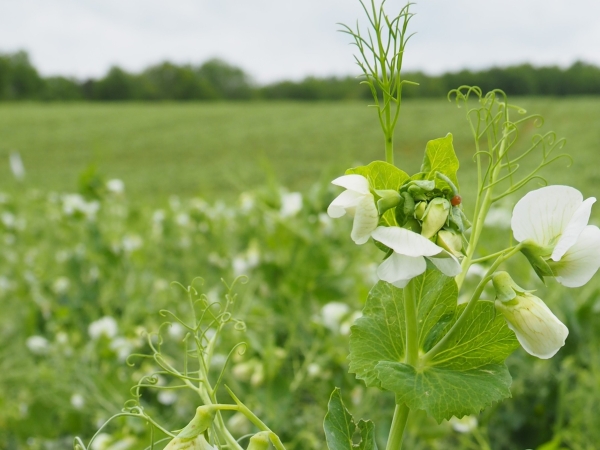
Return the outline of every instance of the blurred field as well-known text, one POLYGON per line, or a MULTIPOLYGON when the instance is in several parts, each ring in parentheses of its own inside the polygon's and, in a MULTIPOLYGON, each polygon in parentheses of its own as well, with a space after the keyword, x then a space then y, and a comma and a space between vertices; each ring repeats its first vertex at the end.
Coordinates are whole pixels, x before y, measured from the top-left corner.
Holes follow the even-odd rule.
MULTIPOLYGON (((217 353, 222 362, 232 346, 242 339, 249 344, 247 353, 232 360, 224 381, 281 436, 289 450, 321 450, 323 446, 322 420, 330 391, 339 385, 355 415, 373 419, 381 442, 394 406, 391 396, 366 389, 347 372, 348 329, 373 283, 380 252, 371 245, 355 246, 349 238, 350 220, 331 221, 323 212, 338 190, 328 184, 347 167, 380 158, 383 152, 374 112, 357 103, 167 104, 0 104, 0 109, 0 204, 0 449, 51 450, 69 448, 76 434, 89 439, 102 422, 121 409, 133 382, 155 370, 149 362, 130 367, 124 363, 128 353, 149 351, 139 331, 156 329, 166 319, 157 313, 165 307, 185 318, 189 311, 182 292, 169 286, 170 280, 188 284, 197 275, 207 279, 204 291, 214 302, 223 297, 222 277, 228 281, 245 272, 251 281, 241 288, 236 315, 247 323, 248 332, 231 331, 218 343, 217 353), (20 150, 27 172, 24 183, 17 183, 8 168, 8 151, 20 150), (105 188, 104 180, 120 177, 125 183, 125 193, 105 188), (78 176, 91 164, 96 164, 100 178, 78 176)), ((600 440, 597 418, 600 414, 600 284, 597 279, 582 289, 564 289, 552 281, 546 289, 534 277, 524 258, 518 257, 511 266, 519 281, 537 291, 571 330, 566 346, 552 360, 536 360, 519 350, 507 361, 514 376, 513 397, 479 415, 478 434, 496 450, 537 447, 554 439, 547 449, 593 449, 600 440)), ((574 166, 567 171, 563 160, 545 172, 550 182, 574 184, 586 197, 595 195, 598 185, 597 150, 600 139, 600 99, 522 99, 515 103, 546 116, 548 127, 569 140, 566 150, 574 156, 574 166)), ((459 174, 467 210, 474 173, 468 159, 473 150, 463 110, 441 101, 407 101, 397 139, 397 163, 409 172, 417 172, 426 141, 453 132, 462 167, 459 174)), ((417 413, 410 423, 406 447, 413 450, 478 449, 474 435, 458 433, 447 423, 437 424, 417 413)), ((164 398, 151 389, 144 390, 143 406, 168 428, 175 429, 188 421, 199 401, 186 393, 164 398)), ((105 430, 104 443, 92 450, 143 449, 148 444, 148 431, 142 422, 124 420, 105 430)), ((510 238, 508 204, 492 212, 482 247, 491 252, 502 249, 510 238)), ((181 347, 181 332, 164 332, 168 352, 181 347)), ((247 422, 231 419, 231 426, 239 436, 252 430, 247 422)), ((526 141, 537 131, 530 126, 523 134, 526 141)), ((230 402, 225 392, 219 392, 221 401, 230 402)))
MULTIPOLYGON (((96 164, 100 173, 125 180, 130 197, 147 200, 166 197, 172 194, 182 195, 199 194, 205 197, 230 198, 238 193, 264 184, 266 175, 293 189, 304 190, 318 180, 329 180, 349 166, 383 158, 383 145, 374 111, 360 103, 283 103, 45 104, 0 104, 0 156, 14 149, 21 151, 27 172, 27 185, 44 189, 61 190, 74 189, 78 174, 90 164, 96 164)), ((600 180, 600 175, 589 162, 596 158, 600 134, 600 98, 550 99, 522 98, 512 100, 517 104, 546 117, 549 127, 568 139, 567 149, 575 158, 576 187, 595 186, 600 180)), ((439 100, 405 100, 395 144, 397 163, 409 172, 417 172, 425 142, 452 132, 455 136, 457 153, 462 156, 472 155, 473 148, 463 109, 459 111, 453 103, 439 100)), ((7 189, 12 185, 6 157, 0 161, 0 188, 7 189)), ((563 169, 564 165, 554 168, 553 176, 561 183, 569 176, 563 169)), ((462 177, 468 184, 473 174, 463 158, 462 177)))

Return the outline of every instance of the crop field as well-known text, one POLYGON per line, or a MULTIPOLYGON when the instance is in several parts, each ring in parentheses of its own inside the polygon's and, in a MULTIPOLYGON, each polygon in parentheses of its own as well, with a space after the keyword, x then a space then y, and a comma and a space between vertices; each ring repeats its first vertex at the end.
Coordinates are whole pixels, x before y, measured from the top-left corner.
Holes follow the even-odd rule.
MULTIPOLYGON (((348 329, 360 312, 381 257, 376 248, 356 245, 349 239, 350 221, 330 219, 324 212, 339 190, 328 183, 347 169, 385 156, 375 112, 360 103, 214 103, 0 104, 0 441, 0 450, 49 450, 71 448, 75 435, 87 442, 100 426, 131 398, 130 388, 144 376, 157 373, 156 360, 127 355, 151 352, 156 341, 145 337, 168 320, 176 325, 161 328, 163 360, 180 367, 183 363, 185 329, 170 314, 190 322, 190 307, 184 291, 172 281, 195 286, 211 302, 223 302, 236 276, 248 275, 248 283, 236 282, 232 318, 216 345, 210 376, 217 380, 226 361, 218 394, 221 403, 231 403, 225 384, 279 435, 290 450, 319 450, 325 448, 322 426, 328 396, 337 385, 355 416, 373 418, 382 442, 394 407, 394 397, 366 387, 348 372, 348 329), (18 151, 25 167, 24 179, 16 179, 9 166, 9 154, 18 151), (245 352, 230 350, 241 341, 245 352)), ((596 280, 581 288, 567 290, 541 285, 524 258, 516 258, 513 265, 571 330, 566 346, 551 360, 538 360, 519 349, 507 361, 513 375, 512 398, 485 410, 467 432, 449 422, 418 427, 433 420, 421 414, 411 417, 405 444, 407 449, 592 450, 600 443, 600 281, 596 280)), ((587 197, 596 196, 600 185, 600 98, 516 98, 514 103, 545 118, 544 131, 553 130, 568 141, 563 150, 574 158, 571 166, 563 158, 541 172, 552 184, 570 183, 587 197)), ((411 173, 418 171, 426 141, 451 133, 462 164, 458 174, 467 213, 475 181, 472 140, 463 109, 443 100, 405 100, 395 142, 396 164, 411 173)), ((188 423, 201 400, 188 390, 160 390, 172 381, 161 373, 141 388, 140 406, 166 429, 176 430, 188 423)), ((102 431, 92 450, 144 449, 149 445, 150 433, 144 420, 118 418, 102 431)), ((510 233, 510 214, 516 198, 508 198, 506 204, 491 211, 484 242, 491 252, 501 249, 510 233)), ((223 413, 234 435, 243 437, 256 429, 238 413, 223 413)), ((520 138, 528 142, 538 130, 532 126, 520 138)), ((594 208, 591 223, 600 223, 599 208, 594 208)))

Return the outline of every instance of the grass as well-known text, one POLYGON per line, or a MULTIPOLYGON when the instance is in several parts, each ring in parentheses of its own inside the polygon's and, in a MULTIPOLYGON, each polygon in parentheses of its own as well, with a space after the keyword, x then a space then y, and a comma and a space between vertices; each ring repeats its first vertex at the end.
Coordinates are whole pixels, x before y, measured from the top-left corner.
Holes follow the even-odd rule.
MULTIPOLYGON (((145 200, 163 198, 173 194, 226 197, 263 184, 268 176, 293 189, 303 190, 319 179, 329 179, 343 172, 347 167, 383 158, 383 143, 374 112, 361 103, 135 103, 105 104, 76 103, 70 104, 0 104, 0 156, 15 149, 21 152, 27 172, 27 183, 44 190, 71 190, 75 188, 78 174, 91 164, 96 164, 103 176, 125 180, 130 197, 145 200)), ((600 177, 593 164, 600 139, 600 128, 589 125, 600 122, 600 98, 524 98, 512 100, 532 112, 542 113, 558 135, 568 138, 567 150, 576 158, 571 173, 576 173, 575 187, 585 190, 585 186, 596 186, 600 177)), ((397 164, 411 172, 417 172, 425 142, 452 132, 459 157, 472 154, 472 143, 463 110, 444 100, 410 100, 405 102, 395 143, 397 164)), ((11 189, 14 185, 5 156, 0 163, 0 189, 11 189)), ((551 171, 552 182, 566 182, 572 175, 560 164, 551 171)), ((465 165, 461 170, 463 185, 469 186, 474 178, 474 172, 465 165)))

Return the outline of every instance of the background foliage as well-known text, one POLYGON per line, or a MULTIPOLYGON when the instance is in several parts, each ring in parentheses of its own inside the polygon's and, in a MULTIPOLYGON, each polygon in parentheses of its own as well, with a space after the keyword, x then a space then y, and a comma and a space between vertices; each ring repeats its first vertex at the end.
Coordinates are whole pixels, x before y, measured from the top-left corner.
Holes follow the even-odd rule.
MULTIPOLYGON (((214 300, 225 291, 220 282, 246 272, 251 282, 239 288, 240 300, 236 315, 247 323, 247 332, 232 331, 218 346, 222 362, 230 346, 243 339, 249 348, 233 360, 225 382, 275 430, 291 449, 321 449, 325 441, 322 424, 332 386, 341 386, 344 403, 356 417, 373 419, 378 440, 390 419, 394 398, 370 390, 348 373, 348 327, 366 300, 380 256, 375 248, 357 246, 348 238, 351 221, 331 221, 323 212, 339 190, 318 179, 342 173, 347 166, 377 158, 383 146, 367 120, 368 108, 352 103, 308 105, 284 104, 161 105, 146 109, 139 105, 3 105, 0 109, 0 151, 3 155, 0 206, 0 305, 0 449, 67 449, 76 433, 89 438, 101 422, 120 409, 136 379, 151 370, 147 365, 126 366, 127 353, 147 350, 141 331, 156 330, 163 319, 157 311, 166 307, 185 315, 185 297, 170 281, 190 282, 196 275, 206 278, 204 292, 214 300), (17 182, 9 172, 6 155, 20 149, 26 170, 25 180, 17 182), (252 163, 261 152, 271 169, 270 185, 259 164, 252 163), (237 184, 221 181, 241 168, 250 173, 237 184), (125 192, 108 179, 117 176, 125 180, 125 192), (97 170, 84 168, 97 157, 97 170)), ((524 258, 515 258, 516 282, 539 287, 538 293, 572 331, 565 347, 550 361, 535 360, 520 349, 507 361, 513 377, 513 398, 486 410, 477 418, 480 426, 468 433, 458 433, 448 421, 438 426, 419 413, 411 420, 406 446, 412 449, 481 448, 480 440, 488 441, 492 449, 536 448, 551 441, 548 448, 592 449, 600 439, 596 421, 600 411, 600 285, 597 280, 580 289, 555 289, 539 285, 524 258)), ((545 114, 560 135, 567 135, 576 165, 569 171, 559 164, 545 174, 553 182, 570 181, 587 196, 594 195, 598 175, 594 165, 598 130, 588 125, 600 117, 600 103, 594 99, 557 101, 524 99, 516 103, 545 114)), ((461 164, 459 175, 467 211, 474 170, 468 156, 472 151, 462 113, 450 104, 432 101, 407 102, 397 142, 399 163, 410 172, 418 167, 425 142, 453 130, 461 164)), ((169 396, 147 389, 142 402, 168 428, 179 428, 189 421, 198 402, 188 395, 169 396)), ((108 429, 97 449, 145 448, 147 428, 141 422, 123 421, 108 429)), ((488 230, 482 240, 492 252, 506 245, 511 202, 491 212, 488 230)), ((182 332, 175 327, 164 331, 170 353, 177 354, 182 332)), ((240 436, 250 430, 248 423, 231 415, 231 426, 240 436)))
MULTIPOLYGON (((209 60, 200 65, 177 65, 166 61, 150 67, 139 73, 130 73, 116 66, 112 67, 103 78, 80 80, 62 76, 42 77, 30 61, 26 52, 21 51, 13 54, 0 54, 0 100, 29 100, 62 101, 84 100, 99 101, 122 101, 141 100, 145 101, 252 100, 280 100, 284 99, 303 100, 371 100, 371 91, 365 86, 359 85, 354 77, 328 77, 324 78, 308 77, 299 81, 282 81, 260 86, 253 82, 252 77, 241 69, 218 59, 209 60)), ((434 76, 420 72, 403 74, 405 78, 420 83, 419 87, 409 86, 403 93, 404 98, 444 98, 448 91, 462 85, 479 86, 486 92, 496 88, 502 89, 509 95, 560 96, 587 95, 600 95, 600 67, 579 61, 567 68, 555 66, 537 67, 527 64, 476 71, 465 70, 434 76)))

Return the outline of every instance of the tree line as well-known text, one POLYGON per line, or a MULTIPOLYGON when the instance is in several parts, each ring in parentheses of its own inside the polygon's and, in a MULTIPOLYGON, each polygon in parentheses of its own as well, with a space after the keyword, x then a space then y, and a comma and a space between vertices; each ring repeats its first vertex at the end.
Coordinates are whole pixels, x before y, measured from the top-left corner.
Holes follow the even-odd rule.
MULTIPOLYGON (((150 67, 139 73, 130 73, 118 67, 112 67, 103 78, 82 80, 60 76, 42 77, 30 61, 27 52, 0 54, 0 101, 36 100, 47 101, 170 101, 227 100, 338 100, 371 99, 371 92, 354 77, 308 77, 300 81, 283 81, 261 86, 253 82, 250 76, 241 69, 218 59, 212 59, 200 65, 181 65, 165 62, 150 67)), ((485 91, 495 88, 500 88, 510 95, 557 96, 586 95, 600 95, 600 68, 584 62, 577 62, 566 69, 555 66, 537 67, 527 64, 476 71, 465 70, 434 76, 420 72, 406 73, 404 78, 417 82, 420 86, 406 86, 402 95, 406 98, 444 97, 448 91, 461 85, 478 85, 485 91)))

